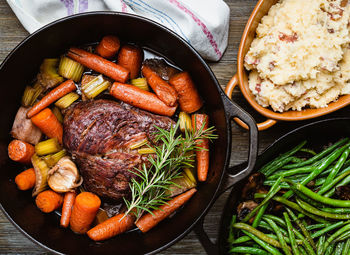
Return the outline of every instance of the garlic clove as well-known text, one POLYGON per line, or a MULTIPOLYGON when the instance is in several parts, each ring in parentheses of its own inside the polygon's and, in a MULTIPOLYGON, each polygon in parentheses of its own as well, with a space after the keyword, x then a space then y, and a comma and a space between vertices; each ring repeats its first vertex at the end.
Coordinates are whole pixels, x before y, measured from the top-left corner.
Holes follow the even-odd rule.
POLYGON ((64 156, 66 157, 61 158, 57 163, 48 173, 48 184, 52 190, 56 191, 57 192, 66 192, 71 191, 81 185, 83 180, 79 173, 77 168, 74 162, 68 156, 64 156))

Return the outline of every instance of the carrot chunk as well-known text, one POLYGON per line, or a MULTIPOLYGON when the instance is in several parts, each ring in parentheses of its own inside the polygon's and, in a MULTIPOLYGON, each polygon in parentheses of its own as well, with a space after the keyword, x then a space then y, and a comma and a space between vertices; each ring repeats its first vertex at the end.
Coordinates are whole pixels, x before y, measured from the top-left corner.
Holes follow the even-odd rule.
POLYGON ((91 224, 94 220, 99 209, 101 204, 100 198, 94 194, 89 192, 81 192, 76 198, 73 207, 70 219, 70 228, 75 232, 79 234, 85 234, 89 229, 91 224))
POLYGON ((118 214, 114 216, 99 224, 93 228, 88 231, 87 234, 92 240, 96 241, 100 241, 108 239, 124 232, 128 230, 132 227, 134 223, 134 219, 132 216, 128 215, 120 214, 118 214))
POLYGON ((32 117, 62 97, 67 94, 75 90, 76 90, 76 86, 72 80, 67 80, 52 90, 38 102, 27 112, 27 117, 30 118, 32 117))
MULTIPOLYGON (((209 140, 207 139, 200 139, 196 143, 198 147, 202 148, 201 150, 197 150, 196 152, 197 168, 197 172, 198 180, 202 182, 206 181, 209 168, 209 140)), ((195 114, 193 115, 192 116, 192 125, 194 130, 199 130, 203 125, 204 123, 204 130, 208 128, 209 117, 205 114, 195 114)))
POLYGON ((67 192, 65 193, 63 203, 61 216, 60 223, 61 226, 67 228, 69 224, 72 210, 73 206, 76 196, 76 192, 72 191, 74 192, 67 192))
POLYGON ((57 118, 49 108, 46 108, 31 118, 32 122, 47 136, 50 138, 57 138, 60 143, 62 145, 63 129, 62 124, 59 122, 57 118))
POLYGON ((35 151, 34 146, 28 143, 24 142, 20 140, 12 140, 8 146, 8 152, 9 158, 15 161, 25 164, 30 164, 31 162, 31 157, 34 155, 35 151))
POLYGON ((143 54, 142 50, 138 47, 131 45, 126 45, 121 48, 121 49, 118 55, 118 64, 124 67, 130 71, 130 79, 132 79, 137 78, 140 72, 142 60, 143 60, 143 54))
POLYGON ((137 87, 132 85, 115 82, 112 86, 110 90, 110 94, 116 98, 129 104, 142 109, 158 114, 162 115, 171 116, 175 113, 177 107, 170 107, 165 104, 155 94, 141 89, 137 87))
POLYGON ((152 211, 153 215, 149 213, 143 216, 135 223, 138 228, 144 233, 148 231, 152 228, 154 227, 160 222, 166 218, 183 205, 190 199, 197 190, 193 188, 188 191, 176 197, 171 200, 166 204, 160 206, 159 210, 156 210, 152 211))
POLYGON ((104 58, 111 58, 116 55, 120 47, 120 42, 117 36, 109 35, 108 36, 104 36, 96 48, 96 50, 97 54, 104 58))
POLYGON ((28 190, 34 187, 36 182, 36 176, 33 167, 22 172, 15 177, 15 182, 19 190, 28 190))
POLYGON ((38 194, 35 201, 37 206, 42 212, 47 213, 53 212, 53 211, 57 209, 61 206, 63 202, 63 198, 62 195, 51 190, 47 190, 38 194))
POLYGON ((95 71, 105 75, 115 80, 116 81, 125 83, 130 77, 130 71, 125 68, 119 65, 105 59, 99 56, 83 50, 78 48, 70 48, 67 54, 67 56, 78 62, 83 65, 95 71))
POLYGON ((177 103, 178 94, 177 94, 176 90, 165 81, 156 73, 153 71, 147 66, 143 66, 142 71, 144 77, 146 78, 148 83, 160 99, 167 105, 171 107, 176 105, 177 103))
POLYGON ((201 99, 195 86, 190 76, 187 72, 182 72, 172 76, 169 82, 175 89, 177 92, 179 97, 179 101, 180 109, 185 112, 188 113, 192 113, 198 110, 202 107, 203 104, 201 99))

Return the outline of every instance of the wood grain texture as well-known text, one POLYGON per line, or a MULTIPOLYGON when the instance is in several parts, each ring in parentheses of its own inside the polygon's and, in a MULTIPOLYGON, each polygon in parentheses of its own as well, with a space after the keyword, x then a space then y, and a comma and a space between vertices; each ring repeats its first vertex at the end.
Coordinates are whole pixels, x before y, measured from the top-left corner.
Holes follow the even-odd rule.
MULTIPOLYGON (((234 74, 236 69, 236 58, 241 36, 247 20, 257 1, 255 0, 225 0, 230 7, 231 12, 229 38, 229 45, 221 61, 217 63, 209 63, 222 87, 229 81, 234 74)), ((6 218, 2 212, 0 212, 0 254, 51 254, 29 240, 14 227, 6 218)), ((0 62, 2 62, 9 52, 22 40, 28 35, 7 4, 5 0, 0 0, 0 62)), ((230 164, 234 165, 246 160, 249 141, 248 133, 234 124, 232 126, 232 154, 230 164)), ((215 241, 218 233, 218 228, 222 211, 229 192, 225 192, 216 202, 206 217, 205 224, 205 229, 212 240, 215 241)), ((192 232, 176 244, 159 254, 203 254, 205 253, 194 233, 192 232)), ((296 123, 279 123, 275 126, 267 131, 261 132, 260 137, 260 151, 261 151, 283 134, 307 122, 296 123)), ((235 90, 233 100, 249 112, 258 122, 265 119, 253 112, 239 92, 235 90)), ((348 115, 349 109, 344 109, 330 116, 343 116, 348 115)))

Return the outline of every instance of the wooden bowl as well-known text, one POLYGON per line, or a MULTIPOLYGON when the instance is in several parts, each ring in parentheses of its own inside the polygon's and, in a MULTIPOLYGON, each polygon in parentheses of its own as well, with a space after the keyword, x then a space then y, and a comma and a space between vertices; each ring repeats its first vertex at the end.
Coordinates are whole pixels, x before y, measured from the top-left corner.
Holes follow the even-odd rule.
MULTIPOLYGON (((292 110, 281 113, 275 112, 258 104, 249 88, 248 81, 248 76, 249 72, 244 69, 244 59, 246 54, 250 48, 252 42, 255 37, 257 27, 262 19, 268 12, 271 7, 279 1, 277 0, 259 0, 250 17, 247 23, 241 39, 237 60, 237 72, 230 81, 227 86, 225 91, 229 98, 231 98, 234 88, 238 85, 242 93, 251 106, 259 113, 268 118, 267 121, 258 124, 258 129, 263 130, 273 126, 278 121, 296 121, 314 118, 336 111, 350 104, 350 95, 343 95, 336 101, 329 104, 328 107, 316 109, 305 109, 301 111, 292 111, 292 110)), ((242 127, 247 128, 247 125, 238 119, 235 119, 242 127)))

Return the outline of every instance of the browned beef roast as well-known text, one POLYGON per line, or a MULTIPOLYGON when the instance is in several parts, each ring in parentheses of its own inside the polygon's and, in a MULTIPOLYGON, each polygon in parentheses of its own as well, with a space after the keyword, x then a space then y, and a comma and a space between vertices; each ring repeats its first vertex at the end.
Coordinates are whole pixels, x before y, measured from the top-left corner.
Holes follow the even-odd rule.
POLYGON ((147 156, 142 156, 135 150, 130 150, 129 146, 137 141, 147 138, 150 142, 154 142, 155 125, 164 129, 169 129, 174 122, 169 118, 152 114, 127 105, 108 100, 102 100, 87 101, 78 103, 67 112, 64 119, 64 129, 63 142, 65 147, 72 155, 74 160, 78 165, 80 171, 84 179, 84 188, 102 197, 117 200, 121 199, 129 194, 129 181, 136 176, 128 170, 134 171, 135 167, 139 168, 144 161, 147 165, 147 156))

